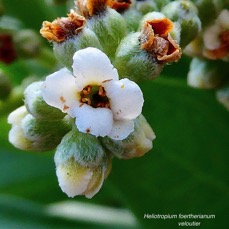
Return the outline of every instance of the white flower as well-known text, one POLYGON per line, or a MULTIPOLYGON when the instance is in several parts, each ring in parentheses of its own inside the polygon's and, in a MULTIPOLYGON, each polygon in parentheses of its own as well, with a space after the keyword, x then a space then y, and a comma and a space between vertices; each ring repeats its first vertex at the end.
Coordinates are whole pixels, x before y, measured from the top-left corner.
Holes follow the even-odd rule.
POLYGON ((229 38, 229 10, 223 9, 220 13, 214 24, 210 26, 204 31, 203 38, 205 48, 204 52, 204 56, 210 59, 221 59, 227 56, 228 56, 229 38))
POLYGON ((45 101, 49 105, 60 109, 71 117, 76 118, 76 125, 79 131, 97 136, 108 136, 113 139, 120 140, 125 139, 134 129, 134 119, 141 114, 144 99, 141 90, 137 84, 125 78, 120 80, 117 71, 113 66, 107 56, 101 51, 95 48, 90 47, 76 52, 73 57, 73 74, 68 70, 64 68, 48 76, 43 85, 42 94, 45 101))

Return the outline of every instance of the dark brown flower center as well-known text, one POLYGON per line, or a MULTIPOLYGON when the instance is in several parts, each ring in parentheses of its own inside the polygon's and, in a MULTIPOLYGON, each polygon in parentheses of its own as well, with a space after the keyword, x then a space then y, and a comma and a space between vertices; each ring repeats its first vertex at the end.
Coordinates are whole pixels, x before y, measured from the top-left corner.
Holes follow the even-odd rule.
POLYGON ((97 107, 104 108, 110 108, 110 103, 105 91, 104 87, 100 86, 96 86, 88 85, 85 87, 84 87, 80 94, 81 98, 80 100, 81 102, 89 105, 93 107, 94 108, 99 108, 97 107))

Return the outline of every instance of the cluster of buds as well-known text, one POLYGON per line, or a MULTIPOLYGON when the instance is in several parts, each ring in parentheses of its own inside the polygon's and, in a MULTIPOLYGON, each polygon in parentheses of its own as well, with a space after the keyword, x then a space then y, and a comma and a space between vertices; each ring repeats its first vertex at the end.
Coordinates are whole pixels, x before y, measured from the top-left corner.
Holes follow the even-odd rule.
POLYGON ((164 66, 178 61, 181 57, 182 49, 196 37, 200 29, 200 23, 195 6, 188 1, 177 1, 171 2, 167 0, 162 1, 102 0, 76 0, 67 17, 56 18, 53 22, 44 21, 40 32, 42 36, 52 43, 54 54, 63 67, 40 81, 30 84, 24 91, 24 105, 13 112, 9 115, 8 122, 13 125, 9 135, 10 142, 15 146, 23 150, 38 151, 56 150, 55 155, 56 172, 61 189, 70 197, 82 194, 91 199, 100 189, 104 180, 109 174, 111 170, 112 158, 127 159, 142 156, 152 149, 155 134, 142 113, 144 100, 142 91, 137 83, 146 80, 153 79, 159 76, 164 66))
POLYGON ((193 58, 190 65, 190 69, 188 75, 188 84, 192 87, 204 89, 216 89, 216 96, 219 102, 223 104, 228 110, 229 106, 229 70, 228 66, 229 58, 229 2, 227 1, 215 1, 201 0, 195 2, 199 12, 198 14, 202 24, 202 29, 196 38, 192 42, 188 44, 184 50, 185 54, 193 58))

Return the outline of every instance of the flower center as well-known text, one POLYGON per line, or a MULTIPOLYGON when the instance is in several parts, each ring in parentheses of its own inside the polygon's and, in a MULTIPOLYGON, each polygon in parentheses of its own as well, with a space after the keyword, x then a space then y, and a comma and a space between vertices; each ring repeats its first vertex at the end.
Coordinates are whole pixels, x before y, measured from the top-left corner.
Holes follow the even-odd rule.
POLYGON ((88 86, 84 87, 80 94, 81 98, 80 100, 81 102, 89 105, 93 107, 94 108, 99 108, 97 107, 104 108, 109 108, 110 110, 110 105, 108 97, 106 95, 105 89, 101 85, 99 86, 86 85, 88 86))

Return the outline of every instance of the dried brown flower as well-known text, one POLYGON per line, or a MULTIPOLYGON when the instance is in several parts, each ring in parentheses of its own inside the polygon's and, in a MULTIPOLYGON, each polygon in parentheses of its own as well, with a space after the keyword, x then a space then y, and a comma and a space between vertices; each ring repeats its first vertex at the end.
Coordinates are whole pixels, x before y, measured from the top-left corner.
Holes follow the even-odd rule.
POLYGON ((114 8, 117 12, 121 12, 120 13, 125 11, 125 10, 129 9, 130 5, 131 7, 132 1, 130 0, 109 0, 108 2, 108 6, 110 6, 113 10, 114 8))
POLYGON ((228 56, 229 54, 229 30, 222 32, 219 36, 219 38, 221 42, 220 46, 215 49, 204 49, 203 54, 203 55, 209 59, 215 60, 217 59, 221 59, 228 56))
POLYGON ((78 12, 86 18, 89 18, 93 16, 93 15, 97 15, 104 11, 105 11, 106 8, 109 0, 77 0, 76 2, 75 0, 75 5, 78 12))
POLYGON ((180 59, 181 55, 181 48, 180 48, 178 43, 171 37, 170 32, 172 31, 173 27, 173 22, 167 18, 161 18, 159 19, 149 20, 145 22, 144 26, 143 26, 141 38, 140 37, 141 49, 142 49, 153 55, 159 62, 165 62, 167 63, 177 61, 180 59))
POLYGON ((43 37, 50 41, 58 42, 59 43, 64 41, 69 38, 73 37, 81 31, 85 24, 86 20, 83 16, 81 16, 72 10, 71 11, 67 16, 69 17, 64 17, 55 19, 53 22, 44 21, 41 29, 40 32, 43 37))

